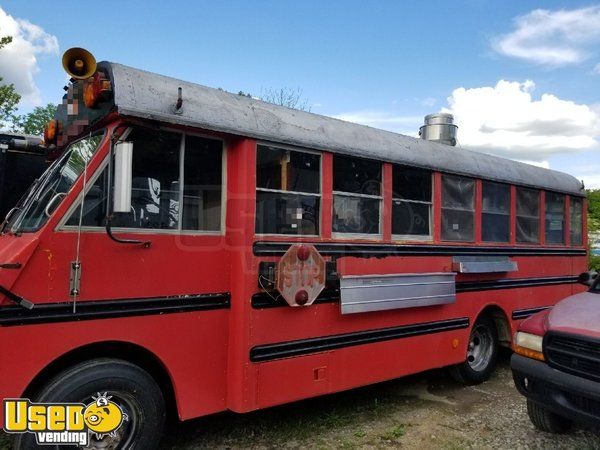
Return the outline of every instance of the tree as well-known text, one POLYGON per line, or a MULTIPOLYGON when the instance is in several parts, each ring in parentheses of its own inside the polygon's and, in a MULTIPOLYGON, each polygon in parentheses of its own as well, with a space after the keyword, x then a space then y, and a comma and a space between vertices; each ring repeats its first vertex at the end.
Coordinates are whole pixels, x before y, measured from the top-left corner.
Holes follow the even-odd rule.
MULTIPOLYGON (((16 92, 13 84, 2 84, 3 78, 0 76, 0 126, 4 125, 14 130, 17 128, 18 118, 17 113, 17 106, 21 98, 21 96, 16 92)), ((12 42, 12 36, 5 36, 0 39, 0 50, 12 42)))
POLYGON ((263 101, 290 108, 310 112, 310 108, 307 99, 303 98, 303 91, 299 88, 294 88, 285 87, 278 89, 269 88, 262 91, 261 98, 263 101))
POLYGON ((35 107, 33 111, 20 117, 19 122, 20 128, 25 134, 42 135, 45 126, 55 115, 57 109, 55 105, 50 103, 43 107, 35 107))
MULTIPOLYGON (((590 240, 590 244, 593 244, 593 239, 599 237, 600 231, 600 189, 586 190, 588 201, 588 235, 590 240)), ((590 254, 590 269, 600 271, 600 255, 594 255, 590 254)))

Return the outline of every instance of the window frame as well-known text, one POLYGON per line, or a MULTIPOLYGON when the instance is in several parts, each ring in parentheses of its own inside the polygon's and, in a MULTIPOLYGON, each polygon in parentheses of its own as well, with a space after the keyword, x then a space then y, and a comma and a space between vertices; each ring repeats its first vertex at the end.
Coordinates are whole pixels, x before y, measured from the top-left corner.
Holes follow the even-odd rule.
POLYGON ((567 200, 569 195, 561 192, 544 190, 543 214, 542 219, 544 222, 544 246, 557 247, 563 247, 567 246, 567 238, 570 238, 570 232, 567 236, 567 230, 568 222, 570 219, 570 212, 568 215, 567 200), (548 194, 554 195, 562 197, 562 241, 558 243, 548 241, 548 228, 547 223, 548 201, 548 194))
MULTIPOLYGON (((481 207, 479 213, 479 218, 481 230, 481 244, 498 245, 511 245, 511 229, 513 217, 512 204, 512 194, 513 196, 512 187, 513 185, 503 182, 494 181, 486 179, 481 179, 481 207), (508 213, 506 214, 497 213, 486 211, 484 208, 484 185, 486 184, 499 185, 508 188, 508 213), (508 234, 506 240, 500 241, 484 240, 484 223, 483 218, 484 214, 500 215, 508 217, 508 234)), ((516 209, 515 211, 515 225, 516 223, 516 209)), ((515 200, 515 208, 516 206, 516 198, 515 200)))
POLYGON ((308 154, 319 155, 319 193, 310 193, 306 192, 265 188, 258 188, 257 178, 255 182, 254 216, 254 236, 261 237, 284 237, 290 239, 296 238, 315 237, 320 238, 323 233, 322 227, 323 221, 323 152, 316 150, 308 149, 265 141, 256 141, 256 145, 255 156, 256 154, 254 169, 256 174, 258 159, 258 151, 260 146, 273 147, 278 149, 308 154), (293 234, 271 233, 256 233, 257 203, 258 196, 256 194, 258 191, 282 194, 293 194, 301 196, 306 196, 317 197, 320 199, 319 204, 318 234, 293 234))
MULTIPOLYGON (((220 141, 222 154, 221 163, 222 174, 221 179, 221 214, 219 230, 182 230, 182 208, 181 210, 177 229, 172 229, 120 227, 111 227, 112 231, 121 233, 150 234, 185 235, 224 236, 226 229, 225 225, 227 204, 227 142, 223 138, 199 132, 189 132, 169 127, 159 127, 158 130, 181 135, 179 170, 181 187, 179 197, 180 205, 183 205, 184 175, 185 136, 189 135, 197 137, 220 141)), ((55 231, 62 232, 76 232, 80 227, 66 224, 73 214, 79 209, 82 199, 91 189, 108 165, 110 156, 110 151, 99 165, 95 173, 87 180, 86 185, 76 197, 56 226, 55 231)), ((105 226, 82 226, 80 231, 91 233, 96 232, 105 233, 105 226)), ((126 140, 133 127, 132 125, 121 135, 120 140, 126 140)))
POLYGON ((569 195, 569 245, 572 247, 583 247, 585 244, 584 222, 585 220, 585 206, 584 197, 580 197, 569 195), (579 223, 581 235, 581 243, 574 244, 572 239, 573 237, 572 221, 573 207, 573 200, 581 202, 581 222, 579 223))
POLYGON ((345 155, 337 153, 333 153, 332 164, 331 182, 333 187, 334 172, 333 168, 335 156, 338 156, 374 162, 380 165, 381 178, 380 185, 380 195, 378 196, 367 194, 360 194, 349 192, 332 190, 331 197, 331 235, 333 239, 359 239, 379 241, 383 239, 384 202, 385 195, 384 194, 385 179, 384 161, 345 155), (379 225, 377 233, 360 233, 338 232, 333 231, 333 226, 335 210, 335 195, 345 197, 370 199, 379 201, 379 225))
MULTIPOLYGON (((435 222, 434 217, 435 209, 434 205, 435 199, 435 185, 434 180, 436 171, 418 168, 416 167, 405 166, 395 163, 391 163, 392 182, 393 184, 393 173, 394 167, 401 168, 407 168, 413 170, 419 170, 423 172, 428 172, 430 177, 431 191, 431 199, 429 202, 396 198, 392 188, 391 197, 390 222, 390 230, 393 230, 393 213, 394 201, 399 201, 407 203, 425 204, 429 206, 429 235, 416 235, 394 234, 392 231, 391 237, 392 241, 421 241, 425 242, 429 241, 433 241, 435 222)), ((383 183, 383 173, 382 175, 382 185, 383 183)))
POLYGON ((514 217, 515 235, 514 237, 515 245, 520 246, 540 246, 545 245, 545 201, 542 203, 542 192, 546 192, 543 189, 535 187, 531 187, 520 185, 515 185, 515 200, 514 202, 515 206, 514 217), (537 233, 538 237, 536 242, 525 242, 519 241, 518 234, 518 218, 520 217, 529 219, 533 219, 535 216, 524 216, 518 214, 518 197, 519 199, 518 191, 519 189, 533 191, 537 192, 537 204, 538 208, 537 225, 537 233), (542 244, 542 237, 544 240, 544 244, 542 244))
POLYGON ((455 243, 462 243, 479 244, 477 234, 478 225, 481 221, 480 214, 478 214, 478 205, 479 199, 482 199, 482 189, 479 189, 478 186, 480 179, 474 177, 445 172, 440 172, 440 186, 439 203, 440 216, 438 221, 439 225, 439 236, 440 242, 455 243), (460 208, 452 208, 444 207, 444 177, 459 178, 469 180, 473 182, 473 206, 471 210, 460 208), (452 240, 444 239, 443 234, 444 209, 455 211, 471 212, 473 220, 473 234, 471 239, 467 240, 452 240))

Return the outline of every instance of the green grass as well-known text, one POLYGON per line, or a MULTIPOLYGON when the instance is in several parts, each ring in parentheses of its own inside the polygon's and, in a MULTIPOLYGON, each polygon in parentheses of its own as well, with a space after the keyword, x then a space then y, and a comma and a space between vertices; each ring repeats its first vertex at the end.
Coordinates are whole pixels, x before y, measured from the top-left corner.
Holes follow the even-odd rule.
POLYGON ((400 424, 391 428, 384 433, 380 436, 382 440, 389 441, 396 441, 398 440, 405 435, 406 430, 404 429, 406 428, 404 424, 400 424))

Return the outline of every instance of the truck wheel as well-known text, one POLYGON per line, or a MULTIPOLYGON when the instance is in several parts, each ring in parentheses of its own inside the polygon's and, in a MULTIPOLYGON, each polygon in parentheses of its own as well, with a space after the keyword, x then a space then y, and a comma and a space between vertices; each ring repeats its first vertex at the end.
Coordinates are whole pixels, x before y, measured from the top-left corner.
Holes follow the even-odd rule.
POLYGON ((468 385, 480 384, 490 378, 496 363, 499 344, 497 330, 495 325, 492 319, 486 316, 481 316, 475 323, 471 331, 467 352, 466 361, 450 368, 450 374, 456 381, 468 385))
MULTIPOLYGON (((146 371, 135 365, 124 360, 105 358, 82 362, 62 372, 48 382, 31 401, 45 403, 60 402, 83 403, 87 405, 93 402, 92 396, 106 393, 111 396, 110 401, 116 403, 127 417, 113 435, 106 434, 101 440, 95 433, 91 433, 88 448, 131 449, 157 449, 161 437, 165 419, 165 410, 164 399, 160 389, 154 380, 146 371)), ((33 433, 17 434, 14 444, 16 449, 38 448, 33 433)), ((72 444, 63 448, 73 448, 72 444)))
POLYGON ((572 422, 569 420, 551 412, 542 406, 528 399, 527 400, 527 411, 530 419, 534 426, 540 430, 551 433, 561 434, 570 430, 572 426, 572 422))

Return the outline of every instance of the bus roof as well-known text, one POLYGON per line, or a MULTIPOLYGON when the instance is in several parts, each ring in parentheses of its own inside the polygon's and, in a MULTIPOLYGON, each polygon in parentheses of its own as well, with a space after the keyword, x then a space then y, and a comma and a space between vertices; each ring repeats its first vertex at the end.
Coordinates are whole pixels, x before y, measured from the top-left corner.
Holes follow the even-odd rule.
POLYGON ((457 148, 320 115, 271 104, 259 100, 113 63, 102 62, 98 65, 107 71, 113 85, 115 107, 121 115, 195 127, 277 143, 384 161, 489 180, 545 189, 579 196, 584 195, 582 183, 572 176, 564 173, 482 153, 457 148), (183 105, 180 111, 174 111, 179 87, 182 88, 183 105))

